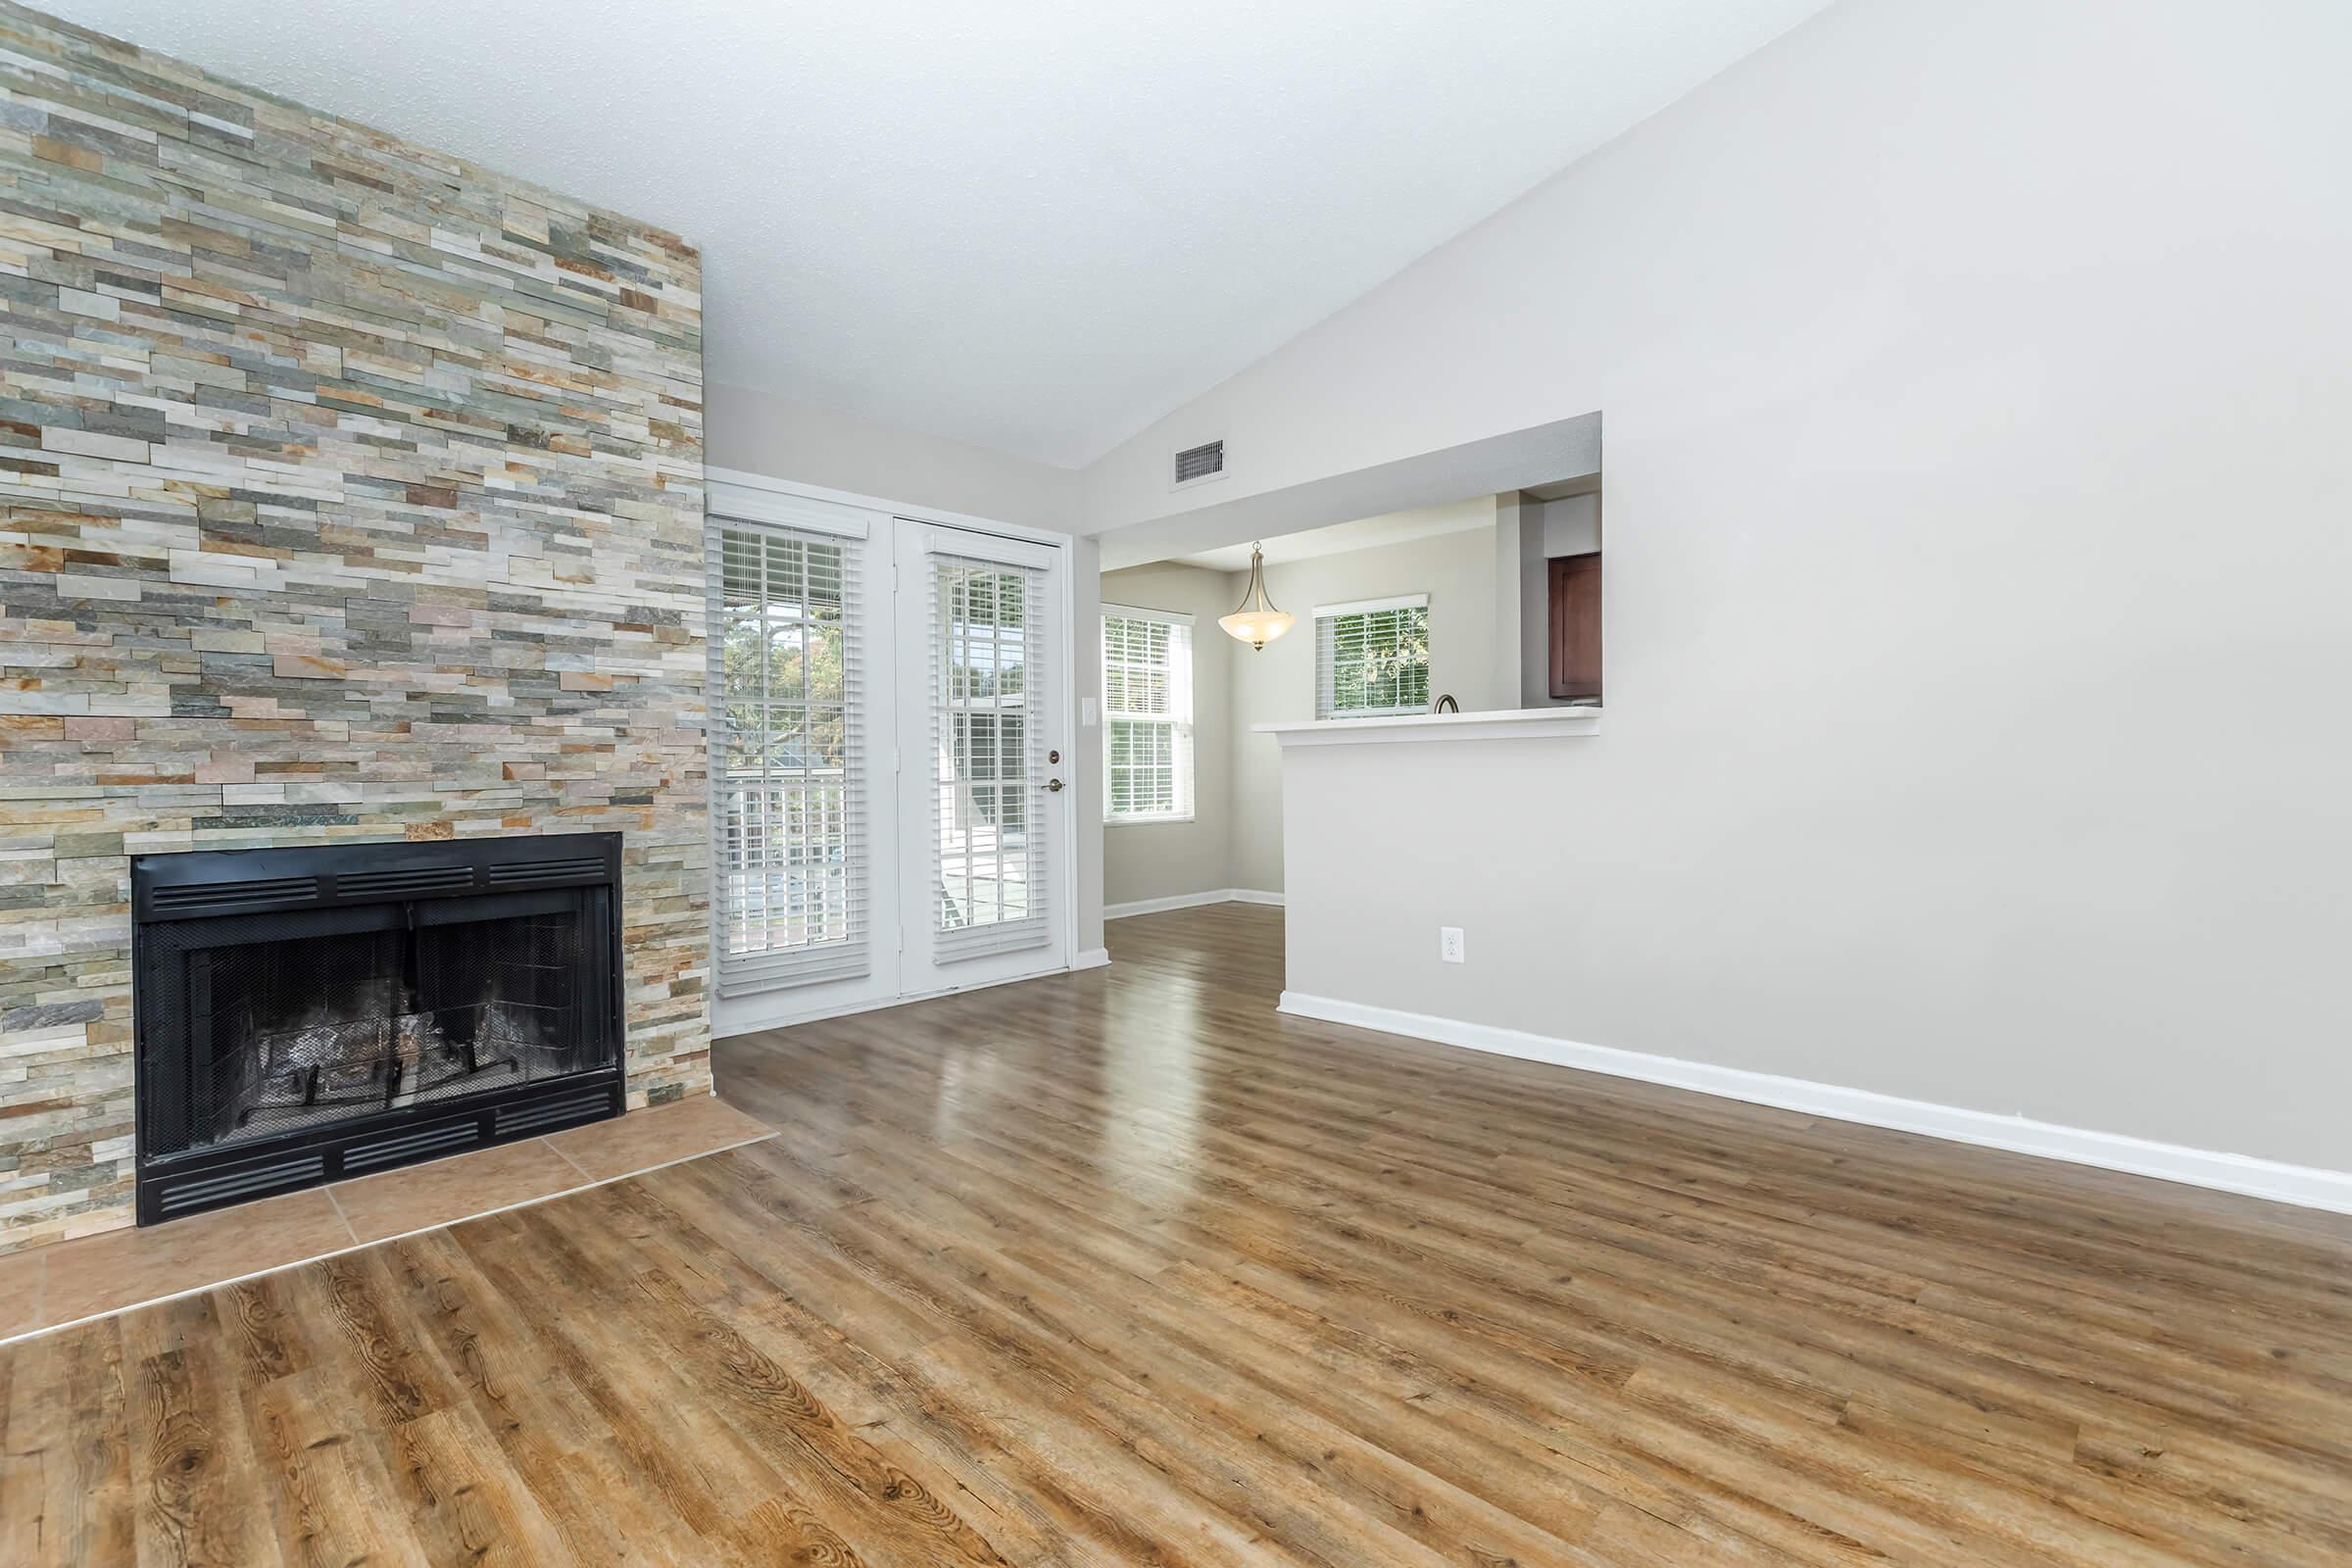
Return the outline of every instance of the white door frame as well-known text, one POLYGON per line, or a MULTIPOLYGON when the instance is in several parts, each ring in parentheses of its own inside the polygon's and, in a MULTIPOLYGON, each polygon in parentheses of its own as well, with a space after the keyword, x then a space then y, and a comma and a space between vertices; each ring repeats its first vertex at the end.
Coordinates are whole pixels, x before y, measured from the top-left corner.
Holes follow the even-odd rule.
MULTIPOLYGON (((891 518, 931 523, 1036 544, 1060 552, 1058 624, 1070 675, 1064 682, 1062 721, 1066 755, 1076 760, 1080 696, 1079 691, 1074 561, 1076 540, 1072 534, 929 507, 905 505, 882 498, 731 468, 705 466, 706 513, 754 519, 788 520, 791 500, 800 499, 854 509, 891 518)), ((1057 848, 1066 915, 1058 946, 1039 973, 1072 969, 1077 954, 1079 803, 1074 797, 1062 817, 1057 848)), ((892 1005, 919 998, 904 996, 844 1006, 818 1006, 800 1013, 781 1009, 745 1033, 892 1005)), ((710 932, 711 971, 716 974, 716 925, 710 932)), ((944 995, 971 987, 954 987, 924 995, 944 995)), ((990 983, 1008 983, 1028 975, 990 983)))

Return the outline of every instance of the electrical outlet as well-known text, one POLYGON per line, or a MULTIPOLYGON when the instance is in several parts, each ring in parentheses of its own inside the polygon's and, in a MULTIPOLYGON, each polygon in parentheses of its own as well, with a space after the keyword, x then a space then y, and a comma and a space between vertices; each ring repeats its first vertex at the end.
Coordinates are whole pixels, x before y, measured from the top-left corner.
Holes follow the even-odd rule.
POLYGON ((1464 933, 1461 927, 1441 927, 1441 956, 1444 962, 1460 963, 1464 961, 1464 933))

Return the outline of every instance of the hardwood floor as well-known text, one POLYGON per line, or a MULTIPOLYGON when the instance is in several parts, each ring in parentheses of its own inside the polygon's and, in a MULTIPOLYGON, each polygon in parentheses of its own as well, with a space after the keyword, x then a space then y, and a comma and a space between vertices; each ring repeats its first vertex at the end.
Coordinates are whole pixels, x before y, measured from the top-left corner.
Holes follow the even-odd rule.
POLYGON ((1328 1564, 2340 1565, 2352 1560, 2352 1221, 1275 1016, 1280 911, 1226 906, 1114 923, 1111 968, 728 1043, 718 1054, 722 1092, 785 1137, 0 1349, 0 1563, 1328 1564))

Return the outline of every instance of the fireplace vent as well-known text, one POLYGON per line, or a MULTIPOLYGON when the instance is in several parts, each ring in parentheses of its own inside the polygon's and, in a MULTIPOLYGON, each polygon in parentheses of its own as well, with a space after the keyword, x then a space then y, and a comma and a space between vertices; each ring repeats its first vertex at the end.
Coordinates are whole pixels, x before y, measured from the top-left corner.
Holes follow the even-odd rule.
POLYGON ((157 887, 151 895, 151 906, 159 913, 187 916, 244 910, 281 903, 313 900, 317 894, 317 879, 309 877, 251 878, 233 883, 189 883, 157 887))
POLYGON ((402 867, 342 873, 335 876, 336 893, 345 898, 382 899, 422 896, 437 893, 470 891, 475 871, 469 865, 402 867))
POLYGON ((237 1201, 316 1186, 325 1179, 325 1156, 318 1152, 309 1152, 247 1165, 221 1173, 168 1182, 157 1188, 152 1198, 159 1217, 167 1218, 237 1201))
POLYGON ((609 874, 606 860, 596 858, 578 858, 491 863, 486 870, 491 885, 501 887, 540 886, 597 878, 609 874))
POLYGON ((343 1147, 342 1167, 347 1176, 385 1165, 401 1164, 481 1143, 479 1123, 469 1118, 376 1140, 350 1142, 343 1147))
POLYGON ((609 1092, 597 1089, 526 1104, 500 1106, 496 1112, 496 1134, 501 1138, 517 1136, 544 1128, 585 1120, 602 1112, 609 1092))

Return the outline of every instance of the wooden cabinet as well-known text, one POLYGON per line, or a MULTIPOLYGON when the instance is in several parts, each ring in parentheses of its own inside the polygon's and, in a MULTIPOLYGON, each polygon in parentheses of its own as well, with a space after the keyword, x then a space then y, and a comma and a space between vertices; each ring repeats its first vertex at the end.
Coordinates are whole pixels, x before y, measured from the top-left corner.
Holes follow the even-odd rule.
POLYGON ((1599 700, 1602 695, 1602 558, 1599 552, 1548 560, 1549 695, 1554 699, 1599 700))

